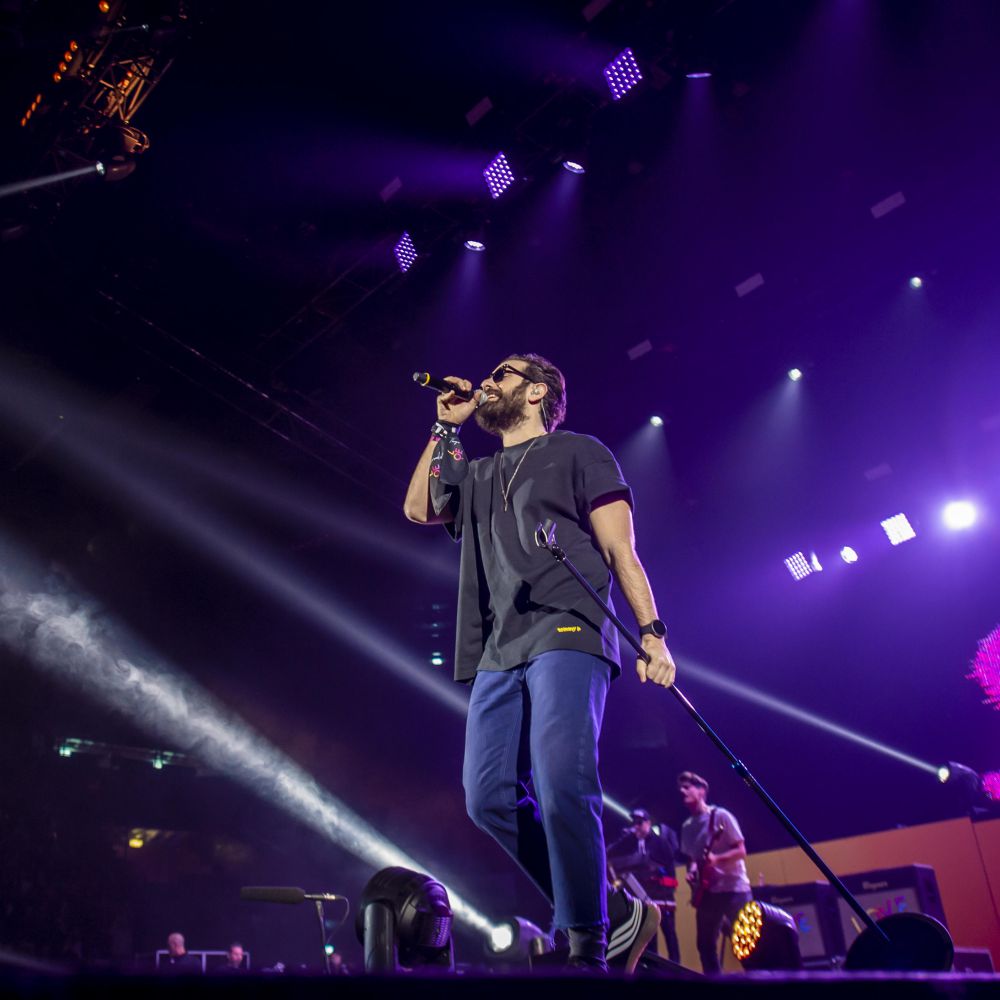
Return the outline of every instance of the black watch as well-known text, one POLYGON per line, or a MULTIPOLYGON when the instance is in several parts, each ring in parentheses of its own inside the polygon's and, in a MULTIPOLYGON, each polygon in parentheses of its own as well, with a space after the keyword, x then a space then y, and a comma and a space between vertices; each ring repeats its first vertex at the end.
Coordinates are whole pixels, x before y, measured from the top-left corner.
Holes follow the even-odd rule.
POLYGON ((640 637, 648 635, 652 635, 660 639, 666 639, 667 635, 667 628, 663 621, 659 619, 655 619, 648 624, 641 627, 639 631, 640 637))

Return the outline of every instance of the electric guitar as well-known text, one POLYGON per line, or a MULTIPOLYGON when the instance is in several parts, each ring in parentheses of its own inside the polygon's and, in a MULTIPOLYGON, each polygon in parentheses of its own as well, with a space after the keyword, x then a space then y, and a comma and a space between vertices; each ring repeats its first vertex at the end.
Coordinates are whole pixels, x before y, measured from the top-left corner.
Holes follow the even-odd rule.
POLYGON ((710 814, 709 821, 709 829, 710 833, 709 840, 701 855, 700 859, 695 865, 689 878, 691 885, 691 905, 696 908, 700 905, 705 894, 708 890, 709 880, 707 876, 708 862, 708 857, 723 831, 721 827, 717 828, 713 831, 712 827, 717 811, 713 809, 710 814))

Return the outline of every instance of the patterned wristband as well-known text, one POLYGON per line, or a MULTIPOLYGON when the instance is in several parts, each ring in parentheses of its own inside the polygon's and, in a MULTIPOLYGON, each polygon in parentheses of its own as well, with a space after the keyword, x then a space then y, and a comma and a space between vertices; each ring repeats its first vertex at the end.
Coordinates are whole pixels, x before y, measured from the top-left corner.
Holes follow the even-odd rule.
POLYGON ((441 421, 437 421, 432 425, 431 432, 431 437, 435 442, 459 433, 460 426, 452 423, 441 421))

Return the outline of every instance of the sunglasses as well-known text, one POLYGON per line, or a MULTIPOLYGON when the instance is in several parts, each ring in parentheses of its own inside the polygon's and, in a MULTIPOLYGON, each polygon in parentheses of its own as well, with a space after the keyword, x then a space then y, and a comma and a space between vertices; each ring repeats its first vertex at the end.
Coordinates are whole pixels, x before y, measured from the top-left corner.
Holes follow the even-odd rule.
POLYGON ((494 383, 498 383, 502 381, 508 373, 512 373, 516 374, 527 381, 532 381, 530 376, 507 364, 501 364, 490 373, 489 377, 494 383))

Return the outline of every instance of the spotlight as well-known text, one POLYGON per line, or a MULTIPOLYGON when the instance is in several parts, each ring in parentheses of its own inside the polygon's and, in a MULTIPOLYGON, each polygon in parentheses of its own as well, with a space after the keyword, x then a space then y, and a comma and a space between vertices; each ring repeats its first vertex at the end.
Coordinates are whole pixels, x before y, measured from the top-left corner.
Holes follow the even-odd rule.
POLYGON ((585 174, 586 171, 584 165, 578 161, 567 159, 562 162, 563 168, 569 172, 580 175, 585 174))
POLYGON ((430 662, 433 666, 437 667, 444 666, 445 660, 442 654, 438 652, 434 652, 430 658, 430 662))
POLYGON ((823 567, 816 553, 813 551, 810 555, 810 563, 811 567, 814 572, 822 572, 823 567))
POLYGON ((790 380, 794 382, 801 380, 803 376, 803 372, 798 368, 793 368, 788 371, 787 375, 790 380))
POLYGON ((734 923, 731 939, 733 952, 746 970, 796 970, 802 967, 798 930, 793 917, 785 911, 772 905, 758 901, 749 901, 740 911, 734 923))
POLYGON ((619 100, 639 83, 643 78, 631 48, 626 48, 605 67, 603 72, 613 99, 619 100))
POLYGON ((814 572, 812 564, 805 556, 802 552, 797 552, 785 559, 784 564, 796 581, 803 579, 814 572))
POLYGON ((971 768, 956 762, 950 761, 938 767, 937 774, 939 781, 943 784, 954 784, 968 791, 978 792, 981 786, 981 780, 979 774, 971 768))
POLYGON ((713 73, 704 69, 699 70, 692 70, 686 74, 686 79, 706 79, 711 77, 713 73))
POLYGON ((922 288, 923 284, 923 279, 919 276, 914 276, 909 279, 909 286, 913 289, 918 289, 922 288))
POLYGON ((492 929, 486 943, 486 953, 507 962, 524 962, 552 950, 552 943, 548 936, 538 926, 524 918, 516 916, 502 922, 492 929))
POLYGON ((327 956, 331 956, 334 954, 335 948, 333 944, 328 943, 324 945, 324 951, 327 956))
POLYGON ((486 250, 486 245, 483 241, 475 239, 466 239, 463 244, 466 249, 475 252, 482 252, 486 250))
POLYGON ((849 546, 843 546, 840 551, 840 556, 843 561, 848 564, 855 564, 858 560, 858 554, 854 548, 849 546))
POLYGON ((57 751, 59 756, 65 758, 71 757, 73 753, 73 748, 65 744, 58 745, 57 751))
POLYGON ((106 168, 102 161, 97 161, 94 166, 96 171, 99 176, 104 177, 106 174, 106 168))
POLYGON ((873 928, 867 926, 849 947, 843 968, 848 971, 905 971, 946 972, 951 970, 954 962, 954 947, 948 931, 939 921, 927 915, 914 912, 901 912, 891 914, 877 921, 878 928, 884 933, 885 937, 873 928))
POLYGON ((452 912, 447 892, 443 886, 428 876, 400 867, 390 867, 377 872, 369 881, 362 892, 356 920, 356 932, 364 947, 366 972, 393 973, 421 966, 435 966, 454 971, 454 958, 451 938, 452 912))
POLYGON ((483 176, 493 199, 497 199, 514 183, 515 177, 504 153, 500 152, 483 170, 483 176))
POLYGON ((942 519, 946 527, 953 531, 964 530, 972 526, 977 521, 977 512, 974 504, 966 500, 948 502, 942 510, 942 519))
POLYGON ((418 255, 409 232, 404 232, 401 238, 395 245, 393 249, 393 253, 402 272, 407 272, 417 259, 418 255))
POLYGON ((881 525, 891 544, 895 546, 916 537, 916 533, 905 515, 901 513, 882 521, 881 525))
POLYGON ((664 424, 664 420, 661 416, 657 415, 652 415, 649 419, 650 424, 654 427, 662 427, 664 424))

